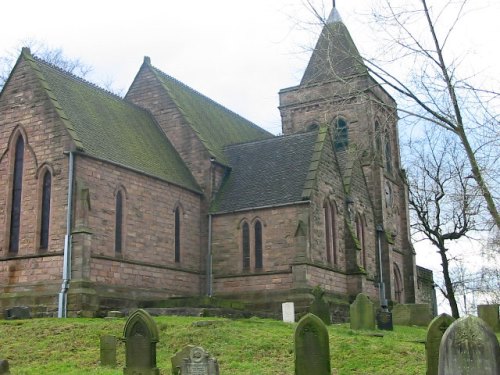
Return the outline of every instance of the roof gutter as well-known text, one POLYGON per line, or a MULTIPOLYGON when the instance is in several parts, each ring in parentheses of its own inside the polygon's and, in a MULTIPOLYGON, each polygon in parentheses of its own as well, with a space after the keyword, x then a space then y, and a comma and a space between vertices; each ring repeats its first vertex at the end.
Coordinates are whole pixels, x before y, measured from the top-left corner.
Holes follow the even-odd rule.
POLYGON ((74 152, 70 150, 69 155, 68 189, 66 232, 64 243, 63 268, 62 281, 61 290, 59 294, 58 313, 58 318, 67 318, 67 295, 71 278, 71 253, 72 237, 71 232, 73 196, 74 164, 74 152))

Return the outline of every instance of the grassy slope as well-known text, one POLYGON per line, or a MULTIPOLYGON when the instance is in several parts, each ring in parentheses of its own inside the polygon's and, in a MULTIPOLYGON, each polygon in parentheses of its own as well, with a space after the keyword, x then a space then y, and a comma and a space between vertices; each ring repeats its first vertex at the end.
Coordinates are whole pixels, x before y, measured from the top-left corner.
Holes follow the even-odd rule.
MULTIPOLYGON (((293 374, 294 348, 293 341, 294 325, 271 320, 258 319, 236 320, 176 317, 155 317, 161 336, 157 354, 158 364, 162 374, 170 374, 170 357, 187 344, 200 345, 217 358, 223 375, 246 374, 250 375, 293 374), (203 320, 217 321, 212 326, 196 327, 191 323, 203 320)), ((0 358, 9 359, 12 375, 23 374, 122 374, 124 346, 120 343, 118 351, 119 367, 113 370, 99 367, 99 337, 105 333, 121 337, 125 319, 108 320, 104 319, 37 319, 20 321, 0 321, 0 358)), ((384 332, 384 338, 371 336, 369 332, 351 331, 347 325, 334 325, 329 328, 332 368, 338 369, 338 374, 375 374, 408 375, 425 373, 425 358, 423 341, 426 332, 424 328, 396 327, 394 332, 384 332)))

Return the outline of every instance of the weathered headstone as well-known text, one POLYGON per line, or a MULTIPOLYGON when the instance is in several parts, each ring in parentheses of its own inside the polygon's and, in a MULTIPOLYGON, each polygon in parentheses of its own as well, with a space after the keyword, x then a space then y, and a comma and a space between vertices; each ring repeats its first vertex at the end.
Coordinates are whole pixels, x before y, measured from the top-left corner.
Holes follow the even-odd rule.
POLYGON ((8 361, 4 359, 0 359, 0 375, 9 375, 10 373, 9 367, 9 363, 8 361))
POLYGON ((292 302, 284 302, 286 303, 282 303, 282 312, 283 322, 292 323, 296 322, 295 321, 295 316, 294 303, 292 302))
POLYGON ((375 329, 375 314, 374 305, 366 295, 362 293, 359 293, 356 298, 354 302, 350 306, 350 328, 355 330, 359 330, 363 329, 367 330, 371 330, 375 329))
POLYGON ((439 375, 496 375, 500 374, 500 346, 497 338, 491 329, 482 319, 472 316, 467 316, 454 321, 445 332, 442 338, 439 351, 439 375))
POLYGON ((314 299, 309 309, 309 312, 315 315, 321 319, 326 325, 330 325, 331 323, 330 308, 328 303, 323 298, 325 291, 318 286, 312 290, 312 292, 314 299))
POLYGON ((499 310, 499 304, 491 304, 489 305, 478 305, 477 307, 478 317, 487 323, 493 331, 498 332, 500 331, 499 310))
POLYGON ((117 340, 115 336, 109 335, 104 335, 100 337, 100 362, 101 366, 116 367, 116 360, 117 340))
POLYGON ((212 357, 202 348, 189 346, 178 353, 179 357, 176 353, 176 361, 175 365, 176 367, 174 370, 174 362, 172 358, 172 368, 174 374, 185 375, 219 375, 219 367, 216 359, 212 357), (184 356, 181 363, 180 372, 174 372, 178 370, 177 359, 180 358, 180 354, 184 356))
POLYGON ((391 331, 393 330, 393 325, 392 312, 388 311, 378 310, 376 316, 377 329, 391 331))
POLYGON ((295 375, 331 375, 329 340, 328 332, 326 326, 321 319, 314 315, 309 313, 300 320, 295 330, 295 375))
POLYGON ((25 306, 14 306, 16 307, 9 308, 4 311, 4 315, 5 319, 9 320, 22 319, 30 319, 31 317, 30 308, 25 306))
POLYGON ((393 321, 395 325, 399 325, 410 326, 414 325, 427 327, 430 323, 433 318, 432 315, 431 306, 427 304, 398 304, 393 307, 392 311, 393 315, 393 321))
POLYGON ((124 327, 124 335, 126 350, 126 366, 123 371, 125 375, 159 375, 160 371, 156 366, 156 345, 159 340, 159 332, 156 324, 153 319, 146 311, 139 309, 130 315, 124 327))
POLYGON ((455 319, 447 314, 441 314, 432 320, 428 327, 425 346, 426 350, 426 358, 427 368, 426 375, 438 375, 439 353, 439 349, 442 337, 447 329, 453 322, 455 319))
POLYGON ((171 357, 171 361, 172 373, 174 375, 179 375, 181 374, 181 370, 184 358, 188 358, 192 349, 196 347, 192 345, 186 345, 182 350, 178 351, 175 355, 171 357))

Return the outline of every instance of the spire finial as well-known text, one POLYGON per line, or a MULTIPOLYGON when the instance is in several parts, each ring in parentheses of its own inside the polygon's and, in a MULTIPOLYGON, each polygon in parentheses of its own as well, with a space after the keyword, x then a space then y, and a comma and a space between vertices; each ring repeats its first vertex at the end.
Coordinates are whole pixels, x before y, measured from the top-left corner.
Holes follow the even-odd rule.
POLYGON ((333 2, 333 8, 336 8, 336 0, 332 0, 333 2))

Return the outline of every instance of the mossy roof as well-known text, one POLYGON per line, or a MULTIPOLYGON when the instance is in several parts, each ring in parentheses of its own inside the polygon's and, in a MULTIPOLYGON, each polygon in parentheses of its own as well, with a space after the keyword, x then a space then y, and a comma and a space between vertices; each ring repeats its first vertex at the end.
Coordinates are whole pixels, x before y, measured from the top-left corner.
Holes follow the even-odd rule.
POLYGON ((28 50, 24 49, 22 55, 35 71, 54 105, 60 117, 73 139, 78 150, 97 158, 118 164, 198 192, 200 189, 185 164, 153 118, 148 112, 100 88, 47 63, 40 59, 32 57, 28 50))
POLYGON ((350 77, 369 74, 367 69, 359 52, 347 28, 341 19, 335 7, 331 13, 323 28, 303 76, 301 85, 305 85, 345 79, 350 77))
POLYGON ((318 169, 327 131, 326 127, 316 131, 277 137, 270 139, 242 144, 227 146, 225 150, 232 169, 215 198, 210 210, 214 213, 230 212, 247 209, 294 203, 309 200, 312 191, 316 183, 318 169))
POLYGON ((189 125, 198 136, 211 156, 215 157, 218 162, 227 165, 229 161, 223 150, 227 145, 271 138, 274 136, 250 121, 242 117, 191 88, 179 81, 151 65, 151 68, 189 125))

